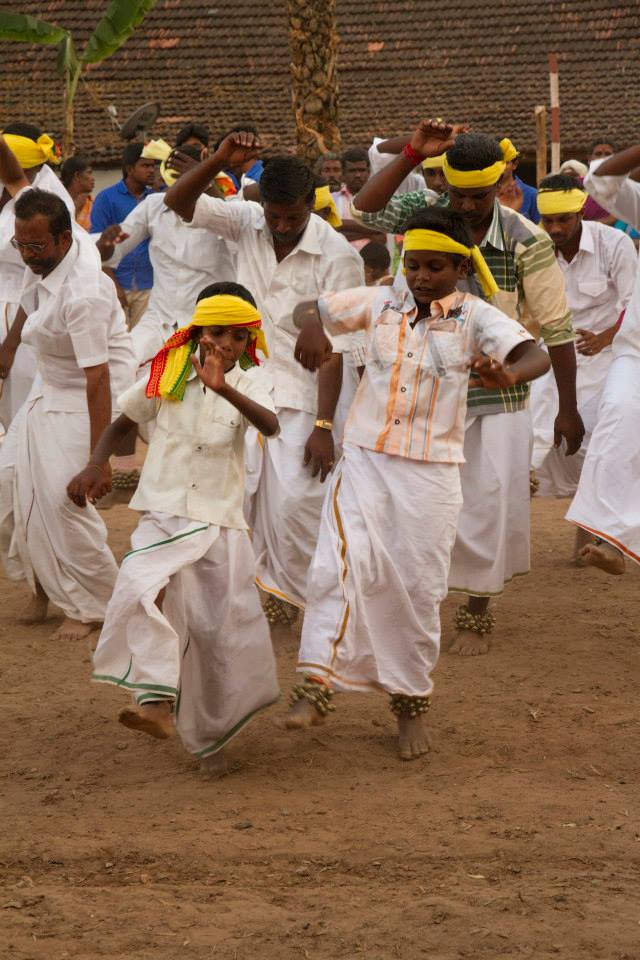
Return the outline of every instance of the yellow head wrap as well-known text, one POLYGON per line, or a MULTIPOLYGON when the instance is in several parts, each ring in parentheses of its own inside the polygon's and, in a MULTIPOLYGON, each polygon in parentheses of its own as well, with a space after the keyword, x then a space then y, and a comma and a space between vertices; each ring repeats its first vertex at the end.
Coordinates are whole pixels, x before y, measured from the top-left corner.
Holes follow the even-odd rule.
POLYGON ((197 304, 190 324, 178 330, 164 345, 152 362, 150 375, 146 390, 147 397, 157 397, 163 399, 181 401, 184 397, 187 378, 191 368, 191 357, 198 345, 192 335, 194 327, 220 326, 244 327, 249 329, 249 341, 246 352, 240 359, 240 364, 243 368, 258 364, 256 348, 268 358, 268 352, 260 315, 255 307, 240 297, 227 294, 219 294, 200 300, 197 304))
POLYGON ((422 168, 427 169, 442 169, 444 163, 445 157, 444 153, 440 155, 426 158, 422 163, 422 168))
POLYGON ((47 163, 59 164, 61 159, 57 151, 56 145, 50 136, 43 134, 35 141, 29 138, 12 134, 5 134, 4 139, 23 169, 28 169, 47 163))
POLYGON ((317 212, 329 208, 331 212, 327 218, 327 222, 337 230, 342 224, 342 220, 338 214, 335 202, 332 197, 329 186, 326 185, 316 188, 315 192, 314 211, 317 212))
POLYGON ((543 189, 538 192, 537 203, 539 211, 542 216, 560 214, 581 212, 587 200, 587 192, 578 188, 571 189, 543 189))
POLYGON ((503 160, 507 163, 519 158, 519 153, 509 138, 505 138, 498 143, 503 153, 503 160))
POLYGON ((167 161, 172 152, 172 148, 167 142, 162 139, 148 141, 144 148, 140 157, 144 159, 160 160, 160 172, 163 179, 167 186, 172 186, 178 177, 177 172, 167 167, 167 161))
POLYGON ((457 242, 441 232, 427 229, 411 229, 405 233, 402 257, 404 261, 405 253, 412 250, 433 251, 455 254, 465 257, 470 257, 477 277, 484 294, 488 299, 498 291, 498 287, 478 246, 468 247, 457 242))

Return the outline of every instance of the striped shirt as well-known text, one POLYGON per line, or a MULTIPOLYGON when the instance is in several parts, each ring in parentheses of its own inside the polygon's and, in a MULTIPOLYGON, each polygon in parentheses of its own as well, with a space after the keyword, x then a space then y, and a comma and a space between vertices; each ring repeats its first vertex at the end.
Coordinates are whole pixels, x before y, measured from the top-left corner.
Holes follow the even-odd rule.
POLYGON ((411 292, 386 287, 363 287, 322 296, 317 302, 322 322, 331 334, 349 333, 358 330, 368 330, 368 347, 364 374, 352 405, 345 429, 344 440, 375 451, 422 461, 464 463, 463 448, 470 357, 481 352, 502 362, 519 343, 533 339, 521 325, 491 305, 467 293, 455 293, 431 304, 431 317, 417 320, 417 309, 411 292))
MULTIPOLYGON (((566 299, 564 278, 556 260, 553 244, 544 230, 517 212, 501 205, 496 201, 491 225, 481 243, 480 248, 499 289, 491 302, 506 314, 522 323, 533 336, 542 338, 548 348, 575 341, 575 336, 571 322, 571 316, 566 299)), ((368 226, 391 233, 398 233, 411 216, 434 204, 448 204, 446 198, 435 201, 421 191, 393 197, 383 209, 375 213, 360 212, 352 205, 352 218, 368 226)), ((469 406, 474 414, 488 414, 516 411, 528 406, 529 384, 519 384, 508 389, 488 391, 470 387, 469 406)), ((459 287, 481 297, 482 292, 474 276, 470 275, 459 287)))

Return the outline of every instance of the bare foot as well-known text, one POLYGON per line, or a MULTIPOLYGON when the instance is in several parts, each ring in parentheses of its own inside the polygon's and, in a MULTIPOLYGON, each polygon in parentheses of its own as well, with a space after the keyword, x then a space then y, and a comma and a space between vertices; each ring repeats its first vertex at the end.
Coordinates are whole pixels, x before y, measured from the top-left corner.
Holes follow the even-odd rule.
POLYGON ((166 739, 173 735, 175 730, 173 718, 171 712, 171 701, 160 701, 136 706, 129 706, 122 709, 118 715, 119 722, 130 729, 138 730, 158 739, 166 739))
POLYGON ((585 562, 581 555, 582 551, 586 546, 594 543, 594 538, 592 534, 580 527, 577 527, 575 534, 573 554, 572 561, 577 567, 585 567, 585 562))
POLYGON ((307 699, 300 699, 291 708, 285 720, 285 726, 289 729, 301 729, 324 724, 325 718, 307 699))
POLYGON ((456 635, 447 652, 450 654, 457 654, 461 656, 476 656, 488 654, 490 647, 490 641, 488 635, 481 636, 473 631, 465 630, 459 630, 456 635))
POLYGON ((66 617, 60 627, 52 634, 51 639, 55 641, 73 641, 82 639, 86 637, 100 625, 93 623, 85 623, 66 617))
POLYGON ((400 758, 404 760, 413 760, 429 752, 430 744, 423 718, 419 716, 412 718, 405 714, 401 714, 398 718, 398 741, 400 758))
POLYGON ((625 562, 624 555, 618 550, 606 542, 603 541, 599 543, 587 544, 580 553, 580 558, 585 564, 597 567, 613 575, 622 575, 625 571, 625 562))
POLYGON ((216 752, 200 760, 200 774, 203 778, 212 779, 217 779, 227 774, 229 769, 227 757, 223 749, 216 752))
POLYGON ((49 600, 45 595, 35 594, 31 596, 29 603, 20 616, 18 622, 26 625, 30 624, 43 623, 47 618, 49 600))

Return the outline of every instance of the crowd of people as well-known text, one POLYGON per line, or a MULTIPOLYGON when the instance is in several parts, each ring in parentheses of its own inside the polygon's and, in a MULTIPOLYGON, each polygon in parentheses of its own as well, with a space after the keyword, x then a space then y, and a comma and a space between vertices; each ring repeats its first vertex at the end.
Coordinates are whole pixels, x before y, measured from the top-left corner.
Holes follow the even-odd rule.
POLYGON ((293 731, 322 724, 336 707, 335 692, 383 691, 397 720, 400 758, 412 760, 429 751, 426 722, 441 639, 440 604, 450 590, 462 595, 449 652, 467 657, 488 653, 496 615, 491 604, 513 578, 529 573, 531 494, 572 498, 566 518, 576 526, 573 562, 622 575, 626 556, 640 563, 640 524, 635 514, 640 467, 635 419, 640 408, 640 302, 635 229, 640 230, 640 146, 619 151, 604 139, 593 145, 587 165, 570 159, 535 188, 517 176, 520 153, 509 138, 425 119, 414 132, 319 158, 314 170, 293 154, 263 149, 256 128, 242 123, 213 143, 205 123, 189 123, 170 144, 159 138, 125 145, 121 180, 95 195, 91 161, 77 154, 59 163, 53 139, 29 123, 7 123, 0 137, 0 279, 4 327, 0 349, 0 558, 10 580, 26 580, 32 596, 23 621, 43 622, 53 604, 65 615, 54 642, 80 640, 99 628, 91 679, 119 687, 133 700, 118 713, 121 724, 159 739, 177 735, 209 774, 225 769, 224 746, 280 694, 268 624, 285 623, 299 636, 298 682, 291 691, 286 726, 293 731), (109 548, 103 510, 123 501, 142 514, 120 568, 109 548))

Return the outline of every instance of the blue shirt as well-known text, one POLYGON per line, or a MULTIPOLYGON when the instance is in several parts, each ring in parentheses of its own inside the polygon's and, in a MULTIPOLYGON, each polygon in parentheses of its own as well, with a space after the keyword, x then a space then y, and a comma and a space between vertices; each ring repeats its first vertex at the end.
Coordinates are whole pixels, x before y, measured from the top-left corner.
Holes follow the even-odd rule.
MULTIPOLYGON (((97 194, 91 210, 91 233, 100 233, 109 226, 122 223, 128 214, 137 206, 138 200, 129 191, 123 179, 116 184, 101 191, 97 194)), ((153 272, 149 256, 149 237, 121 260, 115 272, 116 279, 125 290, 147 290, 153 287, 153 272)), ((148 187, 140 197, 140 202, 153 191, 148 187)))
POLYGON ((533 187, 523 182, 518 176, 513 176, 522 193, 522 205, 519 211, 520 213, 536 224, 540 222, 540 215, 537 205, 537 190, 533 187))
MULTIPOLYGON (((258 159, 254 163, 244 174, 256 182, 260 181, 264 169, 263 162, 258 159)), ((237 190, 239 191, 241 186, 240 181, 233 172, 229 170, 224 171, 234 184, 237 190)))

